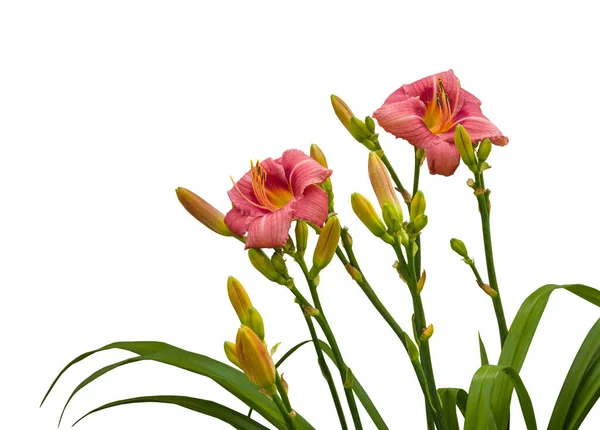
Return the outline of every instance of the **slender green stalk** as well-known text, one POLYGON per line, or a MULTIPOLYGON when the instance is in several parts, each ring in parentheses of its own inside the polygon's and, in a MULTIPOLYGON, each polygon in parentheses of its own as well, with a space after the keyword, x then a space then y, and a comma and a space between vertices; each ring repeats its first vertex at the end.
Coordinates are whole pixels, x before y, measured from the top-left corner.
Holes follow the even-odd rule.
POLYGON ((292 411, 291 403, 290 403, 288 395, 283 384, 283 382, 279 373, 280 372, 276 372, 276 386, 280 394, 287 411, 290 412, 292 411))
MULTIPOLYGON (((305 318, 317 356, 318 363, 322 374, 328 385, 342 429, 345 430, 349 430, 348 429, 342 405, 334 382, 333 377, 325 360, 315 328, 315 327, 310 316, 305 318)), ((302 305, 311 306, 309 302, 304 297, 293 283, 290 289, 294 295, 302 311, 302 305)))
POLYGON ((315 317, 325 336, 332 350, 336 364, 339 370, 342 381, 344 384, 344 390, 349 408, 350 409, 354 424, 356 430, 362 430, 362 425, 359 413, 354 396, 354 393, 351 386, 346 386, 347 379, 349 375, 349 370, 344 361, 334 335, 326 319, 317 291, 317 287, 314 281, 309 275, 309 271, 303 258, 297 257, 296 259, 305 277, 309 287, 314 304, 319 311, 319 315, 315 317))
MULTIPOLYGON (((349 235, 346 229, 343 229, 341 236, 344 249, 348 255, 348 260, 339 246, 335 253, 344 266, 350 264, 361 274, 361 279, 355 281, 365 294, 375 308, 395 333, 405 349, 410 359, 410 354, 406 339, 406 334, 387 309, 380 300, 375 292, 370 285, 361 269, 354 253, 349 235)), ((428 399, 427 385, 424 372, 420 362, 417 358, 414 362, 411 358, 411 363, 423 392, 427 411, 429 417, 431 409, 428 399)))
POLYGON ((505 317, 497 280, 494 262, 490 222, 490 210, 489 196, 485 189, 483 174, 482 172, 476 176, 476 189, 475 193, 477 198, 481 219, 488 276, 490 287, 495 290, 498 294, 492 298, 494 309, 496 316, 499 331, 501 346, 503 346, 508 333, 508 329, 505 317))
MULTIPOLYGON (((409 275, 407 281, 412 298, 415 318, 416 334, 419 337, 426 327, 426 320, 423 305, 417 285, 418 276, 415 271, 412 242, 407 249, 407 263, 404 258, 399 241, 397 238, 393 246, 400 264, 405 265, 409 275)), ((428 339, 422 340, 416 339, 419 343, 419 351, 429 391, 430 398, 434 409, 434 418, 438 429, 445 430, 445 423, 443 417, 441 403, 437 391, 429 346, 428 339)))
POLYGON ((286 407, 281 399, 278 394, 274 394, 273 397, 274 402, 280 411, 285 422, 288 430, 294 430, 296 429, 295 420, 291 417, 289 413, 286 409, 286 407))
MULTIPOLYGON (((414 147, 414 169, 413 186, 413 190, 412 195, 414 196, 419 190, 419 184, 421 165, 421 161, 417 154, 418 148, 414 147)), ((416 237, 417 252, 415 258, 415 265, 416 271, 420 276, 421 270, 421 254, 422 256, 421 246, 420 235, 416 237)), ((410 204, 409 207, 410 210, 410 204)))

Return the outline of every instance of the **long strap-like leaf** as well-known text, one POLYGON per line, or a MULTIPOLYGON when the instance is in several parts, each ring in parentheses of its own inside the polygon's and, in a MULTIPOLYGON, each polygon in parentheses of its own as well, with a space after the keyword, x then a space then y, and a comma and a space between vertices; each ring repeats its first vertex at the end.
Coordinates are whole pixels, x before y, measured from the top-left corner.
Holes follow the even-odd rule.
POLYGON ((447 430, 460 430, 457 415, 457 407, 464 416, 466 412, 468 397, 466 390, 454 388, 442 388, 437 390, 442 404, 444 422, 447 426, 447 430))
POLYGON ((168 395, 160 395, 156 396, 148 396, 125 399, 109 403, 99 407, 89 412, 74 423, 73 426, 86 417, 96 412, 117 406, 136 403, 164 403, 177 405, 218 419, 231 425, 238 430, 269 430, 268 428, 244 415, 218 403, 202 399, 182 396, 168 395))

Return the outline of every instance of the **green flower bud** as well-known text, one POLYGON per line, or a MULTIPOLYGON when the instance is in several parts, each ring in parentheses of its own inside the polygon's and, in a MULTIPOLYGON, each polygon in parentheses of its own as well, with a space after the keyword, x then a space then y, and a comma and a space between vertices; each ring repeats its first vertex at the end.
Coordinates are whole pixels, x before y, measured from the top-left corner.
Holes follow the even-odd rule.
POLYGON ((386 231, 386 226, 374 209, 371 203, 365 197, 358 193, 353 193, 351 196, 351 203, 353 211, 368 229, 376 236, 381 238, 387 242, 393 241, 386 231))
POLYGON ((276 271, 280 274, 285 277, 289 275, 288 274, 286 263, 281 253, 277 252, 274 252, 271 258, 271 262, 276 271))
POLYGON ((350 123, 350 119, 355 116, 350 109, 342 99, 334 95, 331 95, 331 101, 335 114, 346 129, 349 129, 350 123))
POLYGON ((321 231, 313 256, 313 269, 315 269, 317 273, 327 266, 330 262, 335 254, 340 239, 341 231, 341 227, 340 222, 337 216, 330 217, 321 231))
POLYGON ((241 368, 239 361, 237 358, 236 353, 236 346, 234 343, 226 341, 224 344, 224 349, 227 359, 233 364, 239 368, 241 368))
POLYGON ((412 198, 410 205, 410 218, 412 222, 419 216, 424 214, 426 207, 426 201, 424 195, 422 191, 418 191, 412 198))
POLYGON ((303 256, 307 248, 308 232, 308 226, 306 222, 302 220, 297 220, 295 228, 296 246, 297 254, 301 257, 303 256))
POLYGON ((450 245, 453 251, 455 251, 457 254, 466 259, 469 259, 468 253, 467 249, 465 245, 461 240, 454 238, 450 240, 450 245))
POLYGON ((370 132, 373 133, 375 133, 375 123, 372 117, 368 116, 365 119, 365 124, 370 132))
POLYGON ((477 153, 479 163, 480 162, 481 163, 486 161, 490 154, 492 149, 492 143, 490 139, 486 137, 481 143, 477 153))
POLYGON ((268 279, 274 282, 278 283, 282 285, 286 285, 286 279, 279 274, 273 265, 269 257, 260 249, 252 248, 248 250, 248 254, 251 264, 262 274, 268 279))
POLYGON ((254 308, 250 308, 248 311, 245 325, 246 325, 252 329, 260 339, 264 341, 264 325, 262 317, 258 311, 254 308))
POLYGON ((469 135, 465 129, 462 125, 458 124, 455 129, 455 145, 458 150, 462 160, 467 166, 471 169, 475 168, 476 164, 476 160, 474 151, 472 141, 469 135))

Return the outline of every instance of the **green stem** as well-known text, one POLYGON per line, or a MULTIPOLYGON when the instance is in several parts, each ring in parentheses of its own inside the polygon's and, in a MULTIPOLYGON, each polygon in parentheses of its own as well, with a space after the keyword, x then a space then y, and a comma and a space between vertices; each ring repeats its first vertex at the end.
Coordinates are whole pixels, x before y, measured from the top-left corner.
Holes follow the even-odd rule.
MULTIPOLYGON (((305 316, 305 318, 317 356, 318 363, 322 374, 328 385, 341 426, 343 430, 348 430, 348 429, 342 405, 334 382, 333 377, 325 360, 315 328, 311 318, 305 316)), ((296 287, 292 284, 291 290, 300 306, 302 311, 302 305, 311 306, 309 302, 304 297, 296 287)))
MULTIPOLYGON (((375 308, 395 333, 405 349, 410 359, 410 354, 406 339, 406 334, 384 305, 380 300, 374 290, 370 285, 360 267, 353 250, 350 237, 346 229, 343 229, 341 236, 344 249, 348 255, 348 260, 342 250, 338 247, 336 254, 345 267, 349 264, 359 271, 362 279, 354 281, 356 282, 375 308)), ((419 360, 411 361, 411 362, 425 398, 426 409, 429 416, 430 408, 430 404, 428 400, 427 388, 425 376, 423 369, 419 360)))
POLYGON ((476 193, 481 219, 488 277, 491 288, 495 290, 498 294, 492 298, 494 309, 496 316, 499 331, 501 346, 503 346, 508 333, 508 330, 498 286, 494 262, 490 223, 489 202, 489 197, 484 183, 483 172, 476 176, 476 193))
MULTIPOLYGON (((399 261, 400 265, 407 264, 406 268, 409 275, 407 280, 412 298, 415 318, 416 336, 420 336, 426 327, 426 319, 423 305, 417 285, 418 278, 415 271, 413 252, 413 246, 410 242, 407 252, 407 262, 405 262, 398 239, 397 238, 393 246, 399 261)), ((444 430, 445 426, 440 399, 437 393, 428 339, 424 340, 416 339, 419 344, 419 351, 429 391, 430 398, 433 404, 435 421, 438 429, 444 430)))
MULTIPOLYGON (((414 166, 413 189, 413 197, 419 190, 419 184, 421 165, 421 161, 417 155, 418 148, 415 147, 414 152, 414 166)), ((416 271, 420 276, 421 270, 421 254, 422 256, 421 247, 420 235, 416 237, 417 252, 415 258, 415 265, 416 271)), ((410 210, 410 204, 409 207, 410 210)))
POLYGON ((282 416, 283 417, 286 424, 287 429, 290 430, 294 430, 296 429, 295 420, 293 420, 289 413, 286 409, 286 407, 277 393, 272 396, 274 397, 273 398, 274 402, 280 411, 282 416))
POLYGON ((283 384, 283 382, 279 373, 280 372, 276 372, 276 386, 280 394, 287 411, 290 412, 292 411, 291 403, 290 403, 288 395, 283 384))
POLYGON ((331 348, 344 386, 344 390, 349 408, 350 409, 354 424, 356 430, 362 430, 362 424, 360 418, 353 391, 351 386, 347 387, 346 382, 349 370, 344 361, 334 335, 326 319, 317 291, 317 287, 313 279, 310 278, 307 266, 303 258, 299 257, 296 259, 305 277, 309 287, 313 301, 316 307, 320 312, 316 319, 320 326, 331 348))

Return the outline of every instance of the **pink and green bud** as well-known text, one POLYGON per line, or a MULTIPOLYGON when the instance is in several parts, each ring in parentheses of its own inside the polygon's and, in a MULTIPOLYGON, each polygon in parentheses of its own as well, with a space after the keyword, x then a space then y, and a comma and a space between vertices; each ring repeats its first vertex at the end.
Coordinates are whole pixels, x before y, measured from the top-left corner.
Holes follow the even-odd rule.
POLYGON ((295 228, 296 246, 296 250, 297 254, 301 257, 303 256, 307 248, 308 236, 309 231, 308 230, 308 226, 306 222, 302 220, 297 220, 295 228))
POLYGON ((254 308, 250 308, 247 313, 246 323, 243 323, 252 329, 260 339, 264 341, 264 335, 265 337, 264 329, 264 325, 262 317, 258 311, 254 308))
POLYGON ((227 292, 231 303, 239 319, 241 324, 246 324, 249 309, 252 309, 252 303, 247 293, 241 283, 237 279, 232 276, 229 276, 227 282, 227 292))
POLYGON ((276 379, 276 370, 271 356, 262 341, 251 328, 242 325, 237 334, 236 341, 236 355, 241 367, 248 379, 262 389, 267 395, 271 396, 276 393, 276 389, 275 385, 276 379))
POLYGON ((369 153, 368 168, 369 177, 374 191, 377 197, 380 206, 383 211, 387 205, 387 216, 384 212, 384 220, 390 229, 395 230, 402 224, 403 218, 402 209, 395 190, 386 167, 376 152, 369 153))
POLYGON ((425 212, 426 206, 426 201, 424 195, 422 191, 418 191, 412 199, 410 205, 410 219, 414 222, 418 216, 422 216, 425 212))
POLYGON ((335 253, 338 246, 341 234, 341 227, 339 219, 337 216, 332 216, 325 224, 319 236, 313 256, 313 266, 311 270, 311 275, 314 275, 313 278, 330 263, 335 253))
POLYGON ((224 344, 224 349, 227 359, 233 364, 239 368, 241 368, 239 361, 237 358, 236 353, 236 346, 234 343, 226 341, 224 344))
POLYGON ((465 164, 472 170, 475 168, 477 162, 476 159, 472 141, 471 138, 466 130, 462 125, 458 124, 455 129, 454 137, 455 145, 459 153, 461 158, 465 164))
POLYGON ((351 196, 351 202, 352 208, 356 215, 371 232, 376 236, 381 238, 389 244, 392 239, 387 232, 385 224, 381 219, 368 199, 358 193, 353 193, 351 196))
POLYGON ((251 264, 262 274, 271 281, 282 285, 286 285, 286 279, 276 270, 268 256, 260 249, 252 248, 248 250, 248 254, 251 264))
POLYGON ((184 208, 195 218, 207 227, 213 231, 224 236, 233 236, 233 234, 224 222, 224 215, 210 204, 194 193, 184 188, 180 187, 176 189, 177 197, 184 208))

